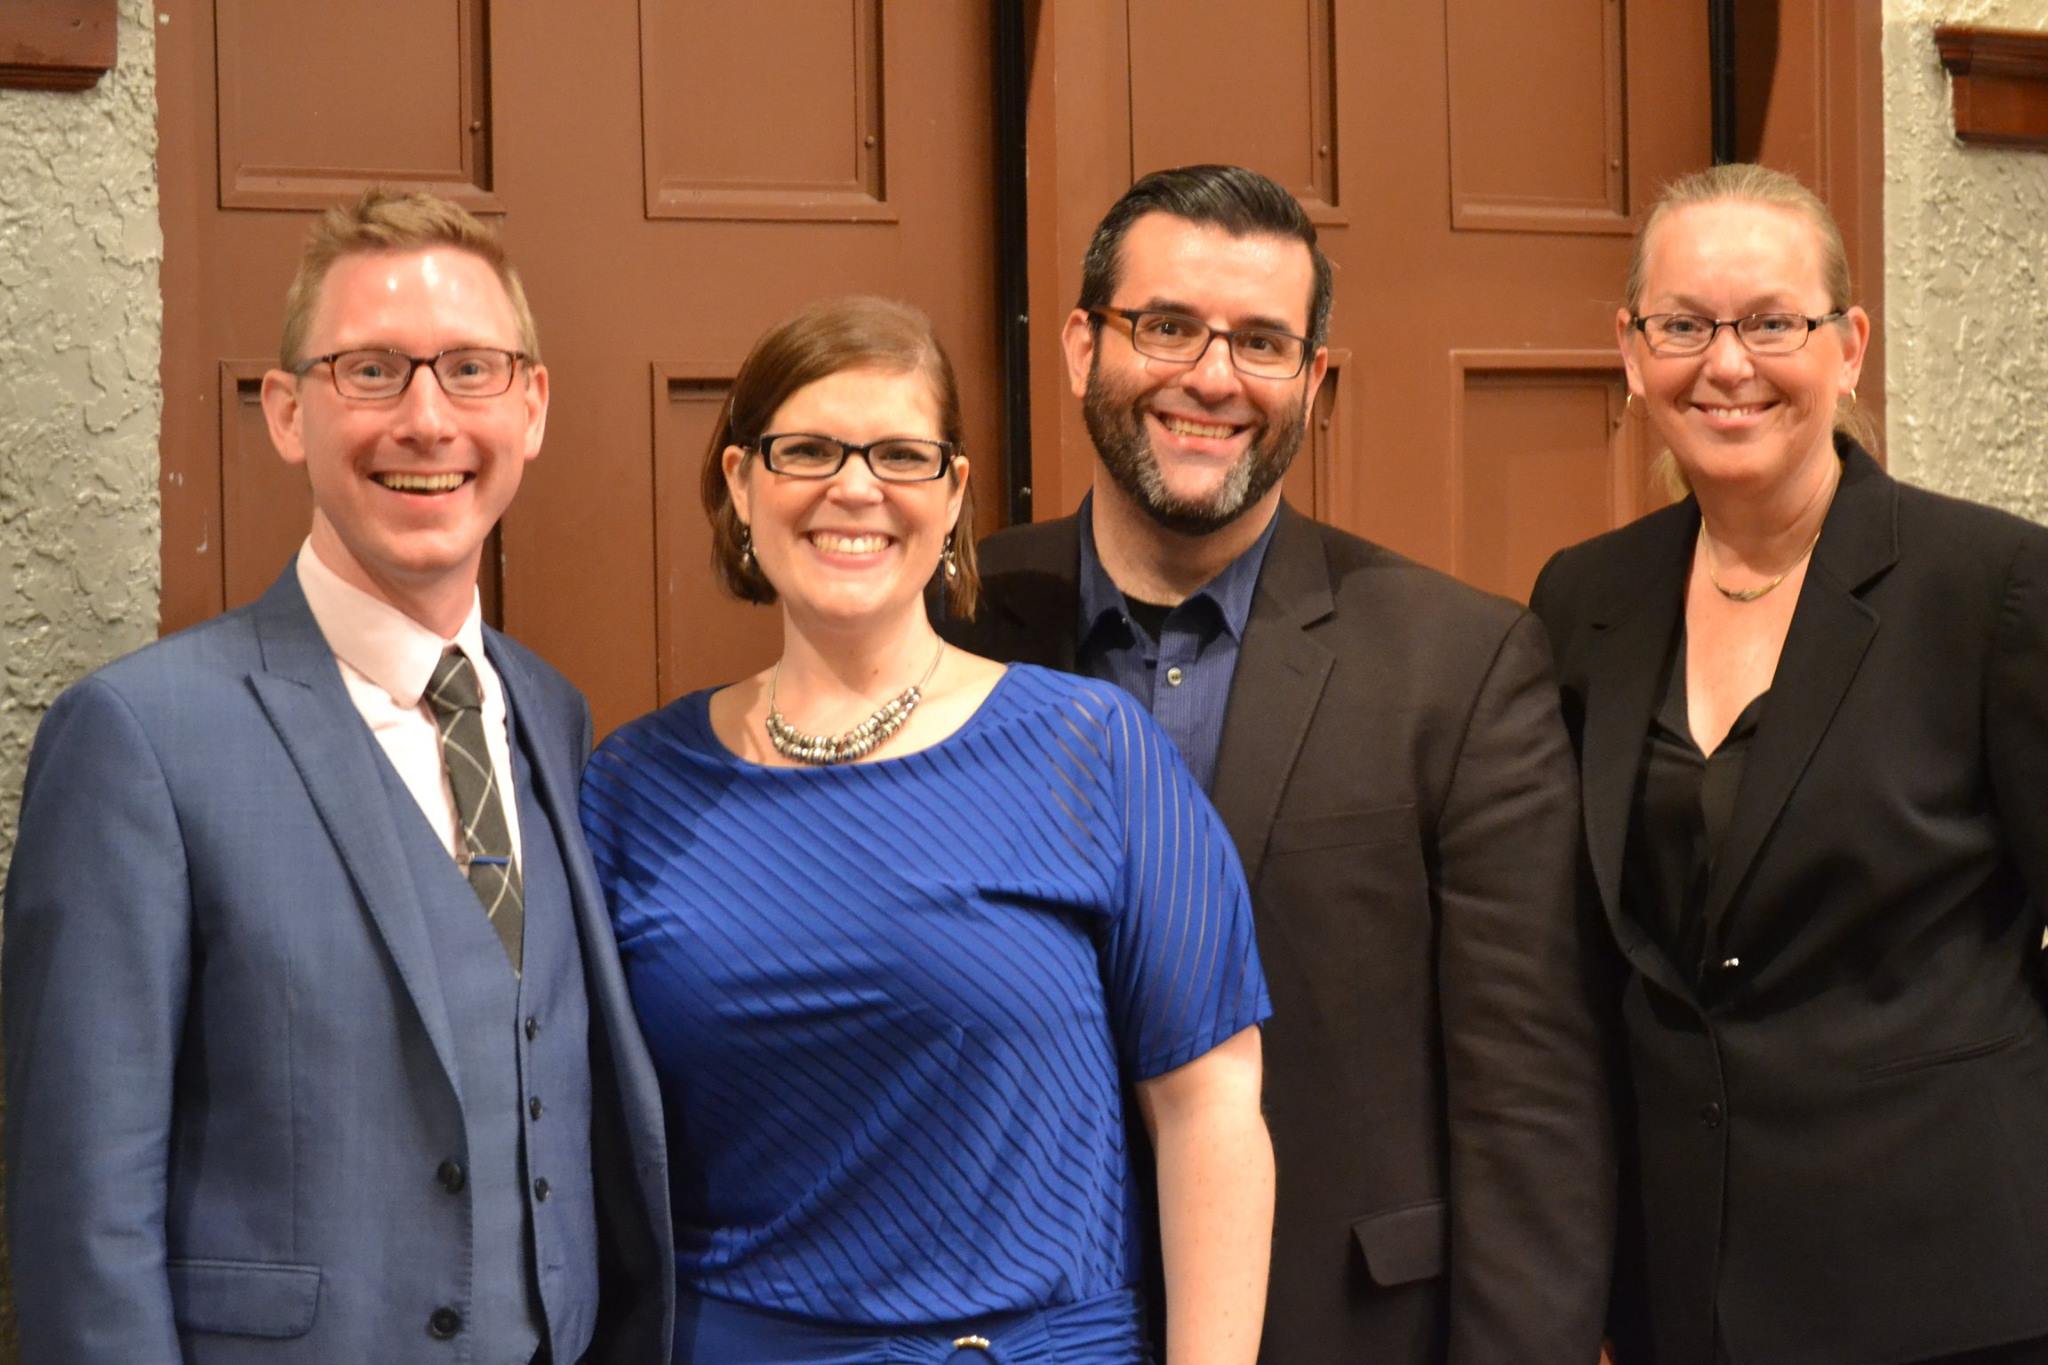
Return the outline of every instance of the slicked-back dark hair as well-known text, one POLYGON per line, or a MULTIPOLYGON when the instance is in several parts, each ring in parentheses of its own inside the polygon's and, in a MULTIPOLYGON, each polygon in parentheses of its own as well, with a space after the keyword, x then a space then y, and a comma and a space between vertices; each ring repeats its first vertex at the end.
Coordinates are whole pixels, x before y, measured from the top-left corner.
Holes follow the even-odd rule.
POLYGON ((1079 308, 1108 307, 1121 278, 1121 245, 1132 224, 1149 213, 1163 213, 1198 224, 1217 227, 1234 237, 1270 235, 1298 239, 1309 249, 1315 271, 1309 304, 1308 339, 1313 347, 1325 345, 1333 296, 1332 265, 1318 247, 1316 229, 1294 197, 1268 177, 1240 165, 1200 164, 1152 172, 1134 183, 1099 222, 1085 254, 1079 308))

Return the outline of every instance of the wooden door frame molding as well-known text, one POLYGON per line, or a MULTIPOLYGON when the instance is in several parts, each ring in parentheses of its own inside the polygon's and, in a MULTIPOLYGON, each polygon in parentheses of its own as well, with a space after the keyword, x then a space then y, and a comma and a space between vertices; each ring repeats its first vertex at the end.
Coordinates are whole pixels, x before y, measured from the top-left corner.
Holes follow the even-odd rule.
POLYGON ((1952 102, 1955 133, 1960 140, 1977 145, 2035 150, 2048 149, 2048 36, 2038 32, 1959 25, 1940 25, 1933 32, 1942 65, 1952 79, 1952 102))
POLYGON ((118 14, 115 0, 18 0, 0 11, 0 88, 58 91, 80 91, 92 88, 116 64, 118 14))
POLYGON ((1032 268, 1028 288, 1030 480, 1022 489, 1034 518, 1044 520, 1068 514, 1092 484, 1095 461, 1077 403, 1070 396, 1059 339, 1079 293, 1083 255, 1101 214, 1132 184, 1128 0, 1056 7, 1048 0, 1025 0, 1031 64, 1027 86, 1026 134, 1030 154, 1026 201, 1028 257, 1032 268))

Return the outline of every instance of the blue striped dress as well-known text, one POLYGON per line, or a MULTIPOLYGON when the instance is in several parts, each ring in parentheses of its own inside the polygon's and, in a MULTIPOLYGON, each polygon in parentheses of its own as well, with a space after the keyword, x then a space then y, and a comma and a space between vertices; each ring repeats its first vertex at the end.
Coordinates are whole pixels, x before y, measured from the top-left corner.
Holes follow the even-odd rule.
POLYGON ((712 733, 706 692, 688 696, 616 732, 593 757, 583 785, 583 819, 610 903, 629 986, 664 1089, 680 1290, 710 1302, 861 1329, 907 1328, 1064 1305, 1120 1304, 1122 1348, 1066 1355, 1076 1361, 1144 1360, 1135 1294, 1144 1246, 1127 1156, 1122 1087, 1187 1062, 1270 1014, 1242 871, 1227 833, 1163 732, 1137 702, 1111 684, 1014 665, 960 730, 925 751, 823 769, 768 767, 737 759, 712 733))

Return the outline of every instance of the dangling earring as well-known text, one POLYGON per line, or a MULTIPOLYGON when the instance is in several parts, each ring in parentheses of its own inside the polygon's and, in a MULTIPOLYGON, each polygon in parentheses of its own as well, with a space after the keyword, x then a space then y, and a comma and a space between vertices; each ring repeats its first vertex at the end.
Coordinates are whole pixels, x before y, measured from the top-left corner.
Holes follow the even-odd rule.
POLYGON ((744 569, 751 573, 758 573, 758 564, 753 550, 750 526, 742 522, 739 528, 740 546, 740 553, 744 569))
POLYGON ((1856 388, 1852 385, 1848 392, 1848 397, 1852 407, 1858 402, 1856 388))
POLYGON ((954 547, 955 537, 953 532, 949 532, 946 537, 942 551, 942 563, 945 576, 949 579, 958 578, 958 569, 957 556, 954 547))

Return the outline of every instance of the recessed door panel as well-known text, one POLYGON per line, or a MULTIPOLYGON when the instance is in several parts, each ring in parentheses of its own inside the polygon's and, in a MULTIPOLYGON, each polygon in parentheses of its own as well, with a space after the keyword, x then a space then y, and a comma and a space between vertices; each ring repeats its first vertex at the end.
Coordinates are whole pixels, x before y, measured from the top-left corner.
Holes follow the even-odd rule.
POLYGON ((1501 5, 1490 0, 1448 0, 1445 6, 1450 108, 1452 213, 1460 229, 1629 232, 1625 194, 1622 15, 1618 0, 1556 0, 1540 5, 1501 5))
POLYGON ((223 208, 313 209, 376 184, 425 187, 479 209, 496 208, 490 184, 491 137, 487 7, 482 0, 347 0, 312 5, 280 5, 271 0, 216 0, 219 200, 223 208))
POLYGON ((654 444, 657 688, 663 699, 737 680, 768 666, 777 656, 781 642, 779 608, 736 600, 718 586, 710 570, 712 537, 702 502, 701 481, 709 440, 733 377, 728 369, 716 365, 671 363, 654 366, 655 440, 654 444))
POLYGON ((647 212, 650 217, 832 220, 892 218, 886 183, 885 81, 916 82, 916 70, 893 71, 884 61, 882 0, 779 0, 771 6, 752 0, 641 0, 641 55, 647 212))
POLYGON ((1129 7, 1131 147, 1135 174, 1201 161, 1256 165, 1292 191, 1321 220, 1335 219, 1338 205, 1338 69, 1335 62, 1337 0, 1262 0, 1252 24, 1243 0, 1131 0, 1129 7))
POLYGON ((232 360, 220 364, 222 496, 217 532, 224 607, 235 607, 253 601, 264 592, 306 539, 313 505, 304 467, 287 464, 277 453, 270 440, 261 405, 261 377, 275 362, 263 360, 232 360))
POLYGON ((1593 536, 1649 510, 1643 463, 1633 428, 1622 423, 1627 397, 1618 360, 1603 353, 1477 352, 1456 356, 1458 401, 1454 457, 1460 574, 1479 588, 1525 600, 1543 563, 1560 546, 1593 536))

